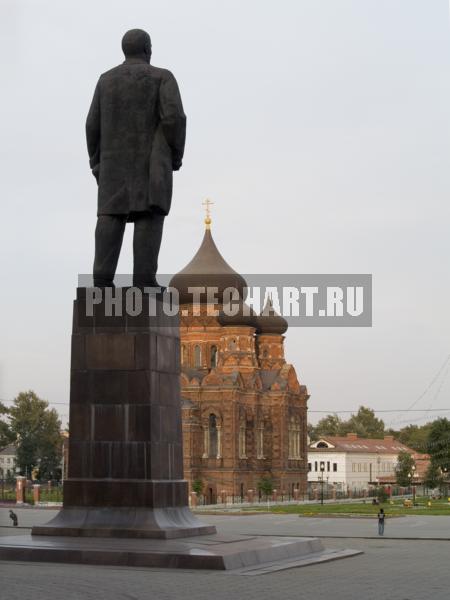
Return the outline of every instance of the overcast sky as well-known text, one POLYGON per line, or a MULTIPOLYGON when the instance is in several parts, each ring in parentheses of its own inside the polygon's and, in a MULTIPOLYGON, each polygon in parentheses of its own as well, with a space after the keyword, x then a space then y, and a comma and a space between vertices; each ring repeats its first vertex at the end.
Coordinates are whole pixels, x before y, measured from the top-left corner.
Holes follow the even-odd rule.
MULTIPOLYGON (((91 272, 96 214, 96 184, 89 170, 84 135, 84 122, 98 75, 124 60, 119 45, 124 31, 138 26, 151 32, 154 65, 169 68, 178 79, 189 124, 183 170, 175 175, 173 209, 167 221, 160 257, 160 272, 177 273, 191 258, 203 238, 202 199, 213 198, 213 235, 225 259, 241 273, 373 273, 374 326, 366 329, 290 329, 287 333, 287 357, 310 390, 310 420, 314 422, 322 415, 312 412, 356 410, 361 403, 377 410, 409 408, 428 386, 450 352, 449 216, 450 180, 450 36, 448 0, 302 0, 77 1, 0 0, 0 30, 2 85, 0 120, 1 224, 0 399, 11 400, 21 390, 32 389, 52 403, 68 403, 72 303, 79 273, 91 272)), ((449 408, 450 382, 445 369, 414 408, 449 408)), ((438 413, 380 414, 388 422, 400 426, 429 419, 438 413)), ((118 273, 131 271, 131 226, 125 240, 118 273)), ((55 404, 66 423, 67 406, 55 404)))

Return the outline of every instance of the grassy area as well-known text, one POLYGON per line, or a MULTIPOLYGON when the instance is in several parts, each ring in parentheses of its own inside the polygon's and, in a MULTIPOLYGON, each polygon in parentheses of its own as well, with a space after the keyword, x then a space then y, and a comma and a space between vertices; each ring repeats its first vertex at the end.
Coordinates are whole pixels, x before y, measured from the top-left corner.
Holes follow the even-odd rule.
MULTIPOLYGON (((450 516, 450 504, 447 499, 437 500, 431 500, 431 506, 428 506, 428 498, 416 498, 416 506, 407 508, 403 506, 403 502, 398 500, 392 503, 388 502, 377 506, 371 504, 369 499, 366 503, 325 504, 321 505, 320 503, 314 504, 282 505, 270 505, 270 512, 276 513, 297 514, 306 516, 327 515, 335 515, 339 516, 350 515, 376 515, 382 506, 387 516, 391 515, 395 516, 404 515, 423 515, 450 516)), ((267 507, 251 508, 262 512, 267 512, 267 507)))

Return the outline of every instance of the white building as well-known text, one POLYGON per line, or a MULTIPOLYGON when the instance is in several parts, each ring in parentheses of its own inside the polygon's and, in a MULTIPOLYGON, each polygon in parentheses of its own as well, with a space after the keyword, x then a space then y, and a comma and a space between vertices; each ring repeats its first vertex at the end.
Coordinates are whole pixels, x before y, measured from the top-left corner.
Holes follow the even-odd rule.
POLYGON ((369 484, 376 485, 387 477, 394 477, 399 452, 404 451, 414 455, 415 451, 397 441, 391 436, 386 436, 382 439, 373 439, 359 438, 355 433, 350 433, 345 436, 325 436, 317 441, 310 443, 308 449, 308 483, 311 488, 321 484, 323 474, 324 485, 333 486, 337 491, 358 490, 368 489, 369 484))
POLYGON ((15 476, 16 452, 16 448, 12 445, 7 447, 0 451, 0 479, 6 479, 15 476))

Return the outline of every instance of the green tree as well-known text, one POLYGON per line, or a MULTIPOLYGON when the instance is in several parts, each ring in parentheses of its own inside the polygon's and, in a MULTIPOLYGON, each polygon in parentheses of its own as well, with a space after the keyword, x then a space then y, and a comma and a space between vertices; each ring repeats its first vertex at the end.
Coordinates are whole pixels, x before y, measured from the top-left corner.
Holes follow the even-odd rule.
POLYGON ((425 453, 428 451, 428 438, 432 423, 428 423, 422 426, 414 425, 408 425, 397 432, 393 432, 394 437, 402 443, 418 452, 425 453))
POLYGON ((316 426, 308 430, 311 440, 315 441, 321 437, 332 436, 344 436, 348 433, 352 432, 361 437, 372 438, 383 438, 385 431, 385 425, 383 420, 377 418, 373 410, 367 407, 360 406, 357 413, 352 415, 348 420, 344 421, 336 414, 330 414, 319 420, 316 426))
POLYGON ((4 417, 9 415, 9 410, 4 404, 0 402, 0 449, 4 448, 13 442, 15 439, 14 433, 12 432, 10 427, 8 423, 4 419, 4 417))
POLYGON ((342 430, 344 432, 356 432, 360 437, 373 438, 383 438, 385 431, 385 425, 382 419, 377 418, 374 411, 368 407, 360 406, 356 415, 352 415, 349 420, 343 423, 342 430))
POLYGON ((381 486, 376 489, 376 495, 380 503, 386 503, 389 497, 388 493, 387 492, 384 487, 381 486))
POLYGON ((412 456, 407 452, 401 451, 398 456, 397 460, 396 473, 396 480, 399 486, 406 487, 410 485, 412 481, 412 477, 409 476, 413 474, 413 467, 415 467, 415 462, 412 456))
POLYGON ((39 469, 39 478, 44 479, 60 478, 60 467, 62 451, 61 423, 55 410, 48 408, 48 402, 39 398, 33 391, 20 392, 9 411, 11 429, 17 441, 17 465, 22 473, 30 477, 34 469, 39 469))
POLYGON ((442 472, 439 466, 431 461, 429 465, 425 474, 424 481, 425 486, 432 489, 434 488, 441 487, 443 482, 442 472))
POLYGON ((428 453, 430 454, 432 462, 444 471, 450 472, 450 421, 446 418, 441 418, 432 422, 428 437, 428 453))
POLYGON ((265 476, 260 478, 257 485, 259 491, 263 494, 266 498, 273 493, 274 486, 273 479, 269 476, 265 476))
POLYGON ((307 426, 307 431, 309 438, 311 442, 316 441, 317 441, 318 437, 317 432, 316 434, 316 429, 314 425, 310 423, 308 423, 307 426))
POLYGON ((203 481, 200 479, 195 479, 192 483, 192 489, 195 493, 199 495, 202 493, 203 487, 203 481))
POLYGON ((333 436, 337 436, 342 434, 342 427, 343 423, 341 419, 335 414, 330 414, 320 420, 314 428, 314 434, 317 441, 320 437, 333 436))

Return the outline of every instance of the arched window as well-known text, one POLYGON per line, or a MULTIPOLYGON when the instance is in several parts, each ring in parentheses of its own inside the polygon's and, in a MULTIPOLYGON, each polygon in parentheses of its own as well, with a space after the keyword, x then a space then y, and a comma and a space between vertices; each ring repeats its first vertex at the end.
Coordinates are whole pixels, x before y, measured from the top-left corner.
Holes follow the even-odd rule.
POLYGON ((218 437, 217 420, 216 415, 210 413, 209 420, 209 458, 216 458, 218 454, 218 437))
POLYGON ((246 451, 246 424, 245 419, 241 419, 240 423, 239 432, 239 458, 245 459, 247 458, 246 451))
POLYGON ((291 417, 290 421, 288 425, 288 442, 289 446, 288 451, 288 457, 291 459, 297 460, 301 458, 301 424, 299 418, 291 417))
POLYGON ((328 448, 328 444, 324 442, 319 442, 316 447, 319 448, 328 448))
POLYGON ((237 346, 237 341, 235 338, 231 338, 233 339, 229 340, 228 345, 229 350, 234 351, 232 350, 236 350, 237 346))
POLYGON ((194 367, 201 367, 201 347, 198 345, 197 344, 194 348, 194 367))
POLYGON ((261 420, 258 425, 256 435, 257 458, 258 459, 264 459, 264 422, 261 420))
POLYGON ((181 363, 182 365, 186 365, 187 361, 187 349, 185 345, 183 344, 181 347, 181 363))
POLYGON ((217 365, 217 359, 218 355, 217 346, 213 345, 212 347, 211 345, 210 356, 210 366, 211 368, 215 368, 217 365))
POLYGON ((288 459, 294 459, 295 457, 294 444, 294 432, 295 424, 294 417, 291 417, 288 424, 288 459))

